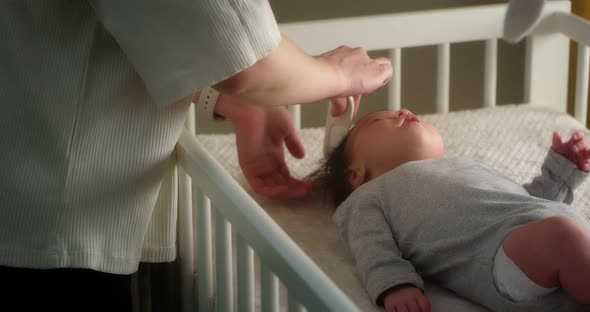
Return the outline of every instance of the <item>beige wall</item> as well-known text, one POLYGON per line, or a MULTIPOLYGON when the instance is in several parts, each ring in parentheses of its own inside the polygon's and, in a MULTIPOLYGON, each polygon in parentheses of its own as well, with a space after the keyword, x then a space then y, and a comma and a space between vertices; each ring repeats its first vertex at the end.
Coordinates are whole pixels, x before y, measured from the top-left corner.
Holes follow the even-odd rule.
MULTIPOLYGON (((496 0, 371 0, 364 1, 351 0, 270 0, 278 23, 329 18, 401 12, 471 5, 477 5, 504 2, 496 0)), ((436 52, 434 47, 421 47, 402 50, 402 106, 420 114, 434 112, 436 80, 436 52)), ((484 47, 483 42, 471 42, 469 43, 453 44, 451 48, 451 85, 450 100, 451 110, 459 110, 477 107, 481 105, 483 94, 483 61, 484 47)), ((502 104, 523 102, 523 92, 524 48, 522 44, 514 46, 499 42, 498 103, 502 104)), ((326 103, 311 103, 302 106, 302 125, 305 127, 322 125, 325 119, 326 103)), ((360 109, 359 116, 385 107, 385 88, 365 97, 360 109)), ((226 124, 202 124, 198 126, 200 132, 224 132, 231 131, 231 125, 226 124)), ((383 51, 373 51, 372 56, 384 55, 383 51)))

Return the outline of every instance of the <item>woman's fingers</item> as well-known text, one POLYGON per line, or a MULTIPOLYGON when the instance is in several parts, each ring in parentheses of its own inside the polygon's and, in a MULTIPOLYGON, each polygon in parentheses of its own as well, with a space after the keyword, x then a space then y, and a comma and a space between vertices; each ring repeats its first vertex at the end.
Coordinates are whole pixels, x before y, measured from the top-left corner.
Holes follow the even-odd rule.
POLYGON ((376 67, 377 72, 375 78, 377 78, 376 83, 380 86, 382 86, 388 83, 392 76, 393 71, 391 61, 387 58, 381 57, 373 60, 373 64, 372 65, 376 67))
MULTIPOLYGON (((346 111, 348 103, 347 101, 347 97, 340 97, 336 98, 333 98, 332 101, 331 112, 330 112, 333 117, 336 117, 341 115, 346 111)), ((355 95, 354 97, 353 95, 354 101, 354 107, 353 118, 355 118, 358 112, 359 107, 361 98, 362 98, 362 95, 355 95)))
POLYGON ((334 50, 323 54, 319 58, 323 59, 326 63, 330 64, 338 71, 339 75, 343 80, 343 88, 338 96, 347 96, 352 95, 367 94, 384 85, 388 82, 392 74, 392 66, 390 60, 382 57, 373 59, 370 58, 365 49, 361 48, 351 48, 346 46, 342 46, 334 50))
POLYGON ((346 97, 337 97, 339 98, 335 98, 331 99, 332 103, 331 108, 331 112, 330 112, 333 117, 336 117, 341 115, 346 111, 347 103, 346 97))
POLYGON ((388 83, 392 76, 393 71, 392 69, 392 65, 389 59, 383 58, 379 58, 374 60, 367 64, 363 74, 357 82, 356 88, 358 88, 359 92, 354 92, 357 94, 366 94, 371 92, 378 88, 383 86, 388 83))
POLYGON ((267 185, 263 183, 251 183, 252 186, 257 193, 277 199, 282 200, 288 200, 297 199, 305 197, 310 193, 310 189, 305 182, 299 182, 295 183, 291 183, 275 185, 267 185))
POLYGON ((296 158, 300 159, 304 158, 305 154, 305 149, 303 145, 299 136, 295 130, 293 130, 294 132, 286 137, 285 138, 285 144, 290 154, 296 158))

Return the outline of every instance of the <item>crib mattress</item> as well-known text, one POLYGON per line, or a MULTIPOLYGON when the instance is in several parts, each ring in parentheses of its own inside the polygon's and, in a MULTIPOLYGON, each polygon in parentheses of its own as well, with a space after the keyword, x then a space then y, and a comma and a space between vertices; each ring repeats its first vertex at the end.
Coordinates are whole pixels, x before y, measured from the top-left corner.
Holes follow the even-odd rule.
MULTIPOLYGON (((540 167, 550 145, 552 132, 557 131, 564 137, 569 136, 575 130, 583 130, 588 138, 590 134, 584 126, 569 115, 530 105, 507 105, 492 108, 455 112, 443 115, 422 115, 420 118, 434 125, 440 132, 445 142, 447 156, 463 155, 478 159, 521 184, 528 182, 540 172, 540 167)), ((225 167, 230 174, 250 193, 267 212, 318 265, 359 307, 363 311, 381 311, 371 303, 356 274, 354 262, 351 255, 346 249, 331 219, 334 208, 325 203, 321 194, 315 194, 306 199, 288 202, 280 202, 255 194, 247 184, 239 169, 233 135, 227 135, 199 135, 198 139, 225 167)), ((299 160, 288 157, 287 162, 294 176, 304 177, 317 168, 322 158, 323 128, 302 129, 300 134, 306 149, 306 159, 299 160)), ((434 311, 487 311, 479 305, 472 303, 432 283, 426 282, 426 294, 430 299, 434 311)), ((590 182, 586 181, 577 191, 573 206, 590 216, 590 182)))

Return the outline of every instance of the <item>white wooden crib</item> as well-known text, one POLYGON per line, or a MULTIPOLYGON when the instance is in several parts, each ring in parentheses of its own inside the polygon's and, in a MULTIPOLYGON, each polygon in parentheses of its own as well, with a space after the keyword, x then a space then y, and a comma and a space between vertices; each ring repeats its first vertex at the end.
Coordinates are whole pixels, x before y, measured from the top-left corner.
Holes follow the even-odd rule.
MULTIPOLYGON (((177 145, 179 172, 179 256, 182 267, 182 289, 183 311, 277 311, 283 308, 279 302, 286 302, 287 311, 360 311, 359 306, 344 293, 301 249, 248 193, 207 150, 195 137, 193 113, 177 145), (286 295, 279 291, 279 280, 287 290, 286 295), (259 274, 255 267, 259 260, 260 265, 259 274)), ((368 50, 388 50, 394 65, 394 75, 388 87, 387 108, 398 110, 401 106, 401 60, 403 48, 432 45, 437 45, 437 62, 436 113, 443 114, 449 113, 450 44, 471 41, 485 41, 485 68, 483 106, 491 110, 496 104, 497 64, 497 40, 501 37, 506 4, 399 14, 393 14, 285 24, 280 26, 282 32, 310 54, 319 54, 342 44, 364 47, 368 50)), ((575 119, 586 125, 590 58, 590 24, 570 14, 569 0, 550 1, 545 8, 543 20, 526 42, 525 103, 559 112, 566 112, 569 51, 569 39, 579 42, 575 106, 575 119)), ((298 128, 300 124, 299 107, 294 106, 290 108, 298 128)))

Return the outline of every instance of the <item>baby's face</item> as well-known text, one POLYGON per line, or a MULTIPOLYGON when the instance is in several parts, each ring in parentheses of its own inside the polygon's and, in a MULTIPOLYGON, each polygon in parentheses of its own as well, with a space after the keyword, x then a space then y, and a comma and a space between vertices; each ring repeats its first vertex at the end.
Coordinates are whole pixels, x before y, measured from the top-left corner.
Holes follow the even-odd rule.
MULTIPOLYGON (((360 166, 366 170, 363 183, 409 161, 442 158, 444 151, 444 143, 438 131, 431 125, 421 121, 408 110, 403 109, 399 111, 383 111, 372 113, 362 118, 353 129, 349 137, 347 147, 350 158, 351 167, 360 166)), ((359 183, 351 183, 355 189, 359 183)))

